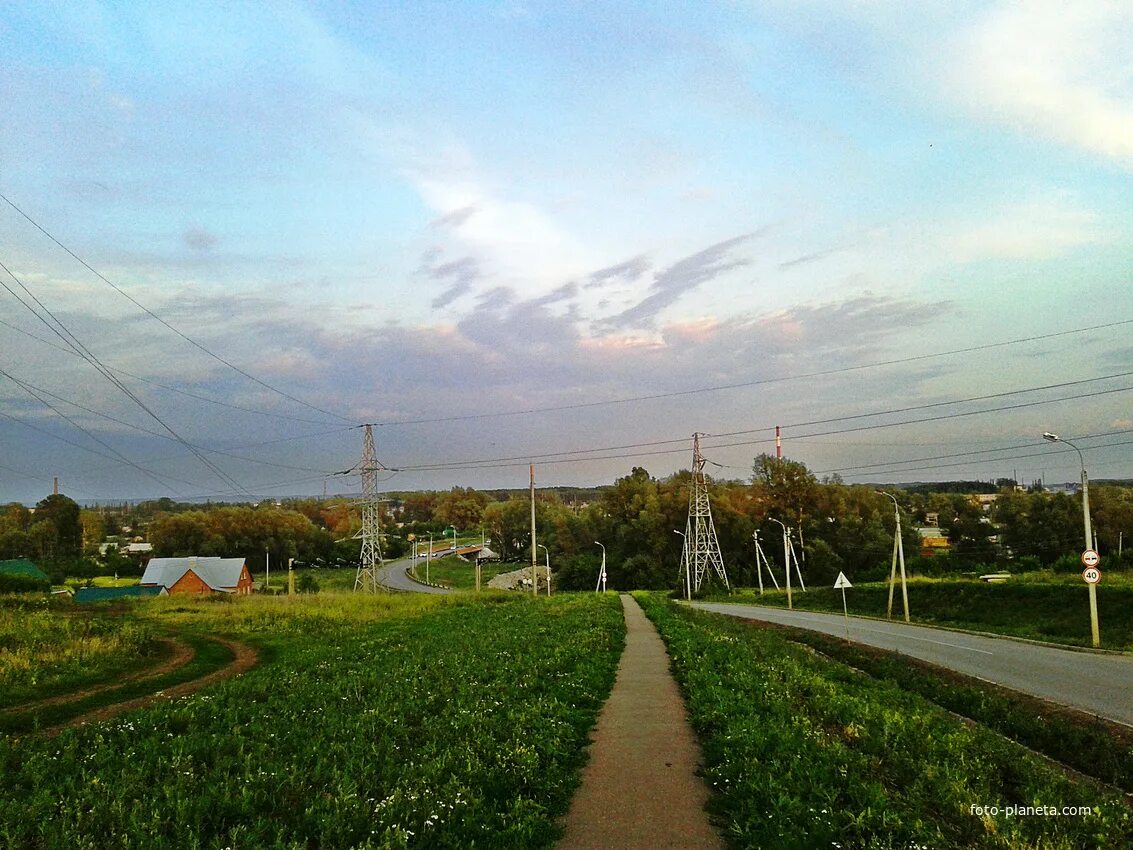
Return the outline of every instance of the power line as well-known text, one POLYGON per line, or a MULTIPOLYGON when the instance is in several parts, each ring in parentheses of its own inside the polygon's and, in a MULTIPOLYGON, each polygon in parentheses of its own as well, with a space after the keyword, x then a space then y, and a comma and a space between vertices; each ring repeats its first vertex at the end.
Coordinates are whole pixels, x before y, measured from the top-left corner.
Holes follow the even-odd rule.
POLYGON ((1 260, 0 266, 27 295, 53 321, 50 322, 0 278, 0 284, 38 319, 109 381, 117 387, 179 442, 188 449, 223 481, 240 490, 240 485, 225 472, 210 461, 183 438, 123 383, 110 372, 105 366, 22 282, 1 260))
POLYGON ((99 272, 42 226, 1 192, 0 198, 51 241, 98 278, 149 316, 197 349, 250 380, 283 397, 316 411, 343 421, 351 421, 350 419, 307 402, 278 388, 247 372, 179 330, 99 272))
POLYGON ((29 395, 92 440, 105 448, 124 463, 141 472, 153 480, 165 486, 170 486, 168 482, 123 454, 107 442, 97 436, 60 410, 29 385, 16 378, 0 367, 0 374, 7 378, 21 388, 29 395))
POLYGON ((372 424, 380 427, 440 423, 515 416, 583 409, 672 398, 794 381, 904 364, 1046 340, 1071 335, 1133 324, 1133 318, 1108 323, 950 350, 815 371, 806 373, 659 393, 613 399, 495 412, 393 421, 372 424))
MULTIPOLYGON (((976 450, 900 460, 896 460, 821 470, 814 471, 817 475, 877 469, 881 467, 892 466, 901 466, 911 463, 939 460, 948 460, 960 457, 970 457, 979 455, 1033 448, 1034 443, 1027 443, 997 448, 976 450)), ((1103 434, 1096 434, 1073 436, 1073 440, 1081 440, 1096 439, 1128 433, 1133 433, 1133 429, 1124 429, 1103 434)), ((1104 448, 1104 446, 1092 446, 1087 448, 1104 448)), ((998 458, 989 458, 989 462, 999 460, 998 458)))
MULTIPOLYGON (((520 465, 531 462, 558 463, 564 458, 635 448, 644 448, 687 443, 687 438, 672 439, 545 453, 422 464, 396 466, 399 471, 426 471, 479 468, 495 464, 520 465), (508 464, 513 461, 522 463, 508 464)), ((888 415, 916 410, 941 407, 1078 385, 1091 382, 1111 379, 1117 375, 1053 384, 994 394, 969 397, 955 400, 872 412, 798 423, 786 427, 800 427, 888 415)), ((977 415, 985 413, 1039 405, 1130 390, 1133 386, 973 411, 951 413, 938 416, 838 429, 796 436, 795 439, 823 436, 977 415)), ((578 460, 613 459, 671 453, 681 449, 664 451, 639 452, 598 457, 582 457, 578 460)), ((760 428, 709 435, 716 439, 770 431, 771 425, 760 428)), ((762 443, 768 440, 761 439, 713 445, 706 448, 727 447, 762 443)))
MULTIPOLYGON (((212 404, 257 415, 310 424, 327 424, 325 420, 318 420, 247 407, 224 401, 149 379, 122 369, 107 366, 112 372, 147 384, 158 388, 212 404)), ((76 352, 37 335, 0 318, 0 324, 14 331, 69 355, 80 357, 76 352)))

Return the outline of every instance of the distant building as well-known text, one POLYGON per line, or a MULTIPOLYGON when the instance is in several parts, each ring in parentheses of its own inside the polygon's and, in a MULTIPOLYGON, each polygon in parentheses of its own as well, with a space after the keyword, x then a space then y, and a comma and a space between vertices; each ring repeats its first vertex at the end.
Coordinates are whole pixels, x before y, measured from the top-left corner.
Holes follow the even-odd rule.
POLYGON ((141 586, 162 586, 170 593, 234 593, 244 595, 252 593, 254 583, 243 558, 198 557, 193 556, 178 558, 155 558, 149 561, 141 580, 141 586))
POLYGON ((951 547, 948 539, 939 527, 922 527, 917 529, 920 540, 920 556, 925 557, 931 557, 940 552, 947 552, 951 547))

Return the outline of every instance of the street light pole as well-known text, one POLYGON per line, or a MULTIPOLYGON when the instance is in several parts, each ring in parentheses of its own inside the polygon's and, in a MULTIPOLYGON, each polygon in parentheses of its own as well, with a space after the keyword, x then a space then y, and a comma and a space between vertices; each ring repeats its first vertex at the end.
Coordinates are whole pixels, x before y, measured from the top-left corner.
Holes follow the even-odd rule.
POLYGON ((606 592, 606 547, 601 543, 595 540, 595 544, 600 546, 602 549, 602 559, 598 582, 595 593, 598 593, 600 586, 602 594, 606 592))
POLYGON ((674 533, 679 535, 683 538, 682 549, 682 561, 685 567, 686 587, 686 599, 691 602, 691 581, 689 565, 687 538, 684 532, 674 529, 674 533))
POLYGON ((790 558, 789 541, 787 528, 783 522, 777 519, 769 517, 770 520, 780 525, 783 531, 783 540, 784 558, 786 577, 786 585, 788 604, 788 609, 793 609, 793 604, 791 578, 790 570, 791 566, 790 558))
MULTIPOLYGON (((1085 550, 1093 550, 1094 544, 1089 506, 1088 485, 1088 478, 1082 452, 1074 443, 1049 432, 1044 432, 1042 436, 1047 441, 1064 443, 1074 449, 1079 456, 1081 468, 1081 480, 1085 550)), ((1088 583, 1088 587, 1091 623, 1092 644, 1095 648, 1100 647, 1100 635, 1097 608, 1096 583, 1088 583)))
POLYGON ((884 495, 894 503, 895 513, 895 533, 894 548, 891 571, 887 610, 887 619, 891 619, 894 590, 897 568, 899 562, 904 615, 905 622, 910 622, 903 543, 901 529, 899 508, 896 498, 892 495, 883 491, 874 491, 880 495, 884 495))
POLYGON ((547 595, 551 596, 551 573, 549 561, 549 551, 546 546, 542 544, 538 544, 538 547, 544 550, 547 576, 547 595))

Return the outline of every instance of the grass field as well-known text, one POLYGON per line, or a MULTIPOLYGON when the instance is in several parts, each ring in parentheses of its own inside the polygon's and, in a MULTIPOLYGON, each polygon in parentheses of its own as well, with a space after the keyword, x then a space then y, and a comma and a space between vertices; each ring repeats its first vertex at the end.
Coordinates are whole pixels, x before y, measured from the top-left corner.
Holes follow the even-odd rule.
MULTIPOLYGON (((475 590, 475 563, 461 561, 451 557, 440 559, 433 559, 428 566, 429 582, 460 590, 475 590)), ((488 581, 497 574, 519 568, 517 564, 487 563, 481 566, 481 588, 486 590, 488 581)), ((426 564, 424 560, 418 560, 414 565, 415 574, 423 581, 426 577, 426 564)))
POLYGON ((733 846, 749 848, 981 848, 1064 850, 1133 847, 1133 814, 1119 794, 1073 778, 983 726, 968 724, 920 696, 817 655, 771 631, 702 612, 681 609, 660 597, 643 595, 639 599, 664 638, 705 753, 705 776, 715 793, 709 807, 733 846), (1057 816, 1007 814, 1008 807, 1054 807, 1057 816), (1063 814, 1068 806, 1087 813, 1063 814))
POLYGON ((162 651, 151 625, 141 621, 75 608, 68 602, 33 596, 0 597, 0 709, 33 699, 47 697, 135 670, 157 659, 162 651))
POLYGON ((624 638, 618 599, 588 596, 546 599, 343 595, 323 594, 305 597, 156 598, 126 609, 140 623, 185 634, 228 634, 262 648, 261 666, 200 693, 58 735, 0 739, 0 846, 91 848, 360 847, 546 847, 559 835, 554 819, 564 812, 576 782, 588 732, 610 687, 624 638))
MULTIPOLYGON (((998 585, 974 580, 909 579, 908 588, 910 615, 915 622, 1009 635, 1070 645, 1089 646, 1091 642, 1087 586, 1080 578, 1026 575, 998 585)), ((1102 647, 1133 651, 1133 583, 1115 575, 1114 580, 1103 583, 1097 593, 1102 647)), ((865 583, 845 591, 850 615, 885 616, 889 591, 887 583, 865 583)), ((842 612, 842 592, 813 586, 806 592, 793 592, 794 607, 805 610, 842 612)), ((712 599, 786 607, 786 591, 769 590, 761 597, 757 590, 743 589, 728 595, 713 594, 712 599)), ((893 618, 903 617, 899 584, 894 595, 893 618)))

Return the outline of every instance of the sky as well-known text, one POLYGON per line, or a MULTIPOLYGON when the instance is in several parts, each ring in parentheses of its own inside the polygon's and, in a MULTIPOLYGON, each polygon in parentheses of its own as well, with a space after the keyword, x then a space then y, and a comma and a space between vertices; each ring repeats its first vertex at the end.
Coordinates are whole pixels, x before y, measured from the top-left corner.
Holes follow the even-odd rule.
POLYGON ((1133 476, 1133 6, 1116 2, 928 2, 911 7, 895 0, 573 4, 552 2, 180 4, 34 1, 0 7, 0 366, 0 499, 34 503, 53 486, 82 502, 160 497, 221 499, 358 492, 363 423, 372 423, 384 490, 526 487, 532 462, 538 486, 605 484, 641 465, 659 478, 691 465, 691 434, 700 432, 710 475, 743 480, 782 426, 783 452, 821 476, 876 483, 963 479, 1076 480, 1081 464, 1073 449, 1040 439, 1049 430, 1076 444, 1092 479, 1133 476))

